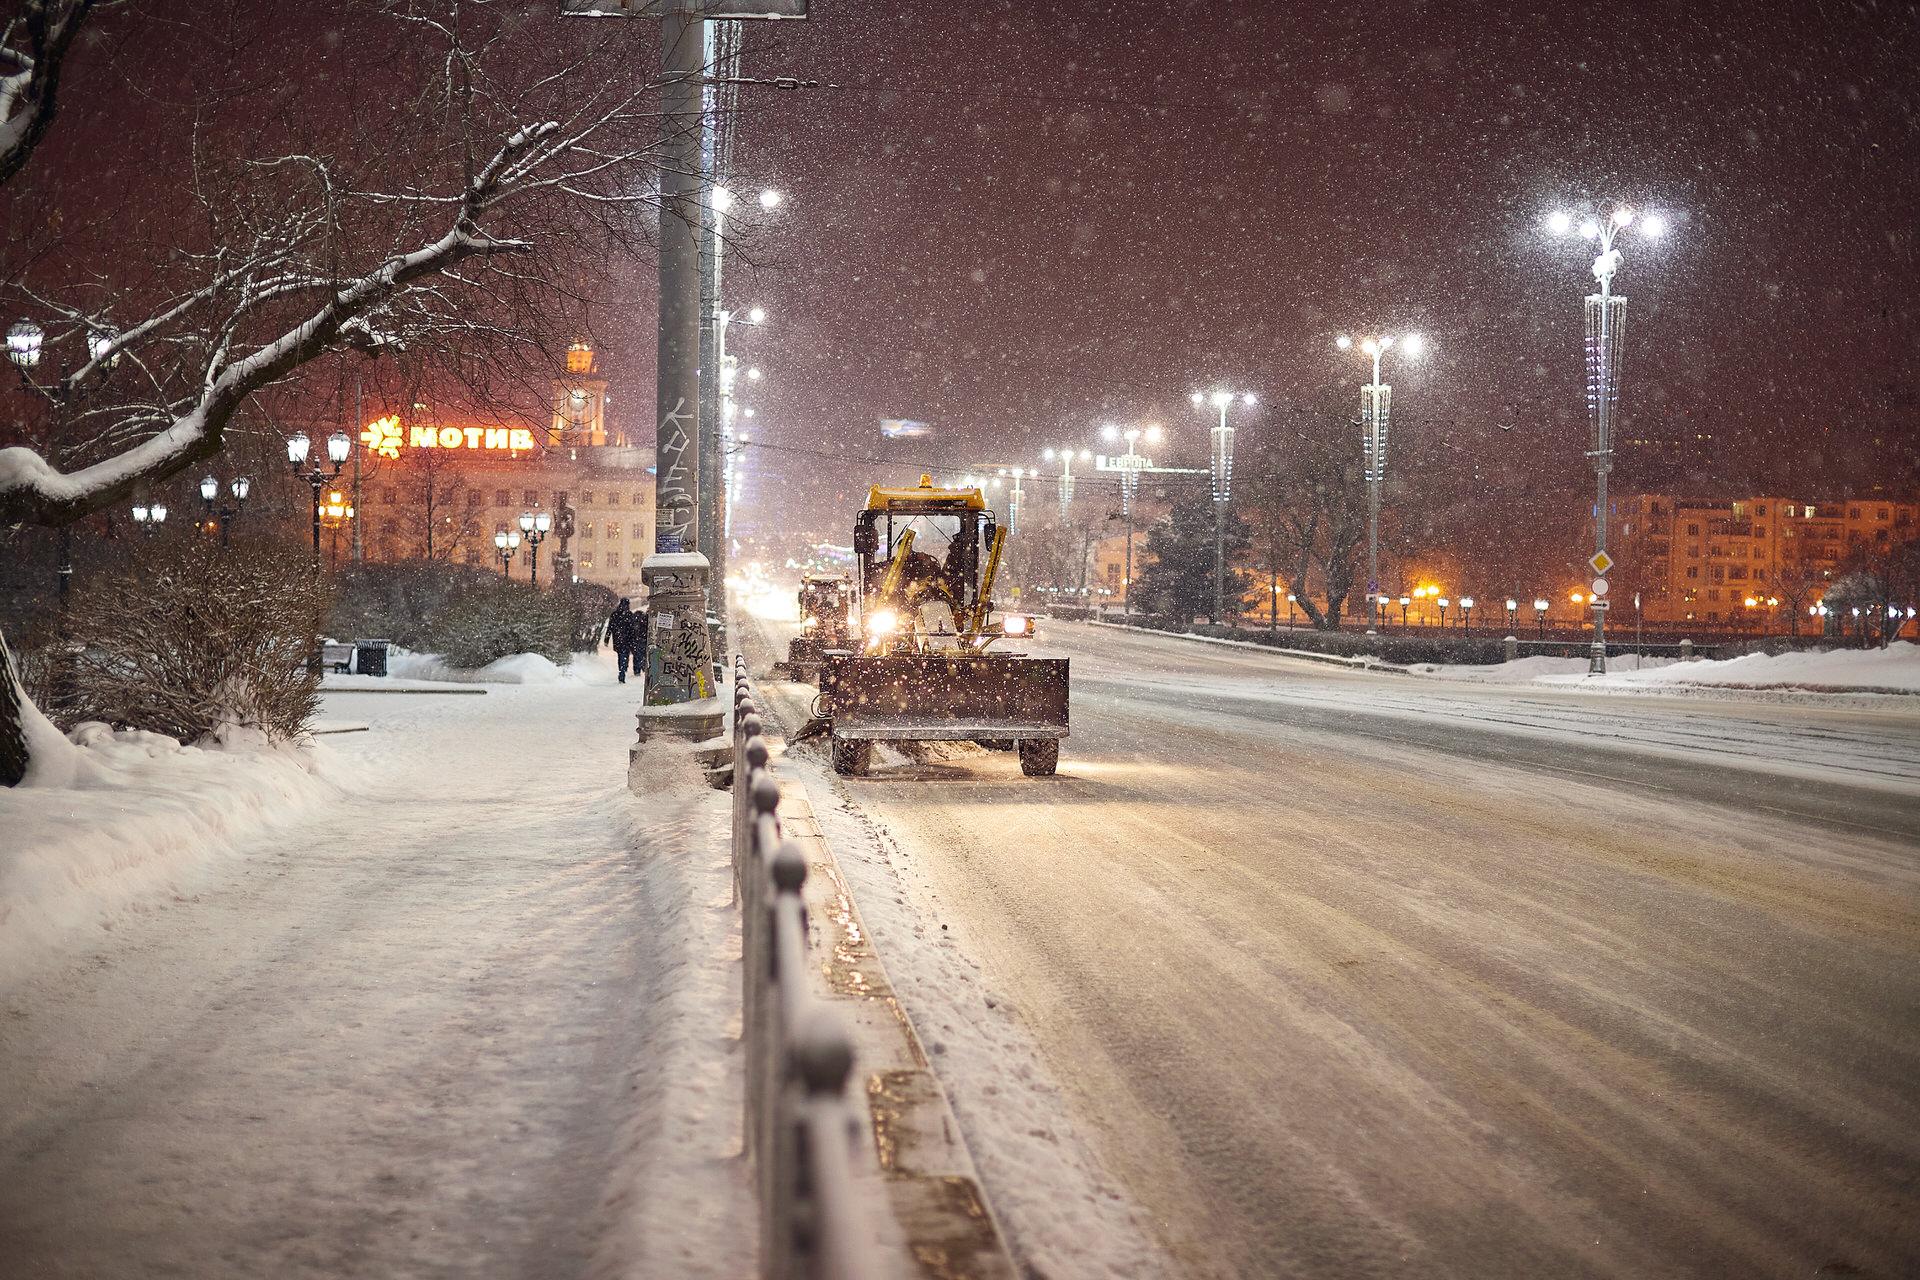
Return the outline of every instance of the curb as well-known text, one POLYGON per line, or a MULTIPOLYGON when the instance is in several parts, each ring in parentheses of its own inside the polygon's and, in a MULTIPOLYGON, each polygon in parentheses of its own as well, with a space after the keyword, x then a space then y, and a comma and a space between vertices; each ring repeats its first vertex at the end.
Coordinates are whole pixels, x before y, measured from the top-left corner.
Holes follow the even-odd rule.
POLYGON ((781 789, 778 814, 783 837, 801 846, 810 870, 802 886, 818 997, 837 1006, 851 1028, 875 1161, 899 1244, 889 1269, 900 1280, 1017 1280, 1019 1274, 944 1089, 893 986, 802 783, 784 767, 791 718, 808 711, 780 681, 754 676, 761 717, 772 749, 769 767, 781 789))
POLYGON ((868 1127, 892 1217, 904 1244, 895 1275, 933 1280, 1013 1280, 1018 1275, 947 1098, 860 916, 830 846, 826 843, 803 784, 781 772, 784 738, 771 766, 782 791, 778 812, 783 836, 805 850, 810 870, 803 887, 820 996, 839 1007, 851 1024, 867 1105, 868 1127))
POLYGON ((1408 666, 1386 662, 1370 655, 1348 656, 1287 648, 1250 641, 1245 641, 1146 627, 1090 620, 1081 624, 1131 633, 1170 637, 1203 644, 1242 649, 1331 664, 1357 670, 1382 671, 1404 674, 1410 673, 1408 666))

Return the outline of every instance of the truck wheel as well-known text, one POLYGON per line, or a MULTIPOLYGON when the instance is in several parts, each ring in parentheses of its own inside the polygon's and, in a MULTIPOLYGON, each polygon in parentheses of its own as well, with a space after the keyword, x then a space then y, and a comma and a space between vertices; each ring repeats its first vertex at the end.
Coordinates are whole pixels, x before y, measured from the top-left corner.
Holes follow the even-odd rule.
POLYGON ((1019 760, 1023 774, 1035 777, 1055 775, 1059 753, 1059 743, 1057 739, 1038 739, 1034 740, 1021 740, 1018 745, 1019 760))
POLYGON ((862 776, 867 773, 870 763, 872 745, 870 741, 833 736, 831 740, 832 767, 835 773, 844 776, 862 776))

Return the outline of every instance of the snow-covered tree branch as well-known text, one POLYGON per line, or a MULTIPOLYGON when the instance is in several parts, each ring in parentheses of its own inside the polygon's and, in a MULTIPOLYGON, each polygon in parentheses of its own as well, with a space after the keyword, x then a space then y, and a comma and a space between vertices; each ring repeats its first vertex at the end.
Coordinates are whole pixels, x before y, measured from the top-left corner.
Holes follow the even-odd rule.
POLYGON ((24 0, 18 12, 0 28, 0 184, 4 184, 22 169, 51 126, 57 105, 59 84, 68 50, 96 0, 24 0))

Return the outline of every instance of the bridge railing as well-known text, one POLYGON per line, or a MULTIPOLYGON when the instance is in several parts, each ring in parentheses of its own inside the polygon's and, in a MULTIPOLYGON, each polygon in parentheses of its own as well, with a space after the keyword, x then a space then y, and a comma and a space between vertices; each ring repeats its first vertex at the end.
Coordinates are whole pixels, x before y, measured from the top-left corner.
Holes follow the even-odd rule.
POLYGON ((746 1070, 746 1131, 761 1212, 761 1275, 773 1280, 878 1280, 884 1269, 856 1178, 862 1126, 849 1091, 854 1056, 852 1039, 841 1016, 810 990, 808 920, 802 891, 809 871, 803 850, 782 835, 777 812, 781 791, 769 768, 769 750, 743 658, 736 658, 734 671, 732 856, 736 893, 743 915, 743 1030, 746 1070))

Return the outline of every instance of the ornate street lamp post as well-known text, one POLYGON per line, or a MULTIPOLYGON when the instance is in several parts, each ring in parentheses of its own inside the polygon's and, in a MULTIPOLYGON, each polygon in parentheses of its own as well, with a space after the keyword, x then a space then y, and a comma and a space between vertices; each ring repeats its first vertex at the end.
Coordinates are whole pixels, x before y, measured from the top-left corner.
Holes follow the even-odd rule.
MULTIPOLYGON (((1372 381, 1362 387, 1361 419, 1364 473, 1368 486, 1368 574, 1367 597, 1369 612, 1368 634, 1375 634, 1378 620, 1385 606, 1378 589, 1378 525, 1381 491, 1388 450, 1392 387, 1381 382, 1381 360, 1384 353, 1398 343, 1404 354, 1417 358, 1425 348, 1421 334, 1413 333, 1397 339, 1392 336, 1363 339, 1359 345, 1372 362, 1372 381)), ((1336 338, 1336 346, 1343 351, 1352 347, 1352 339, 1342 334, 1336 338)))
POLYGON ((151 536, 159 531, 167 518, 168 508, 164 503, 156 502, 151 504, 137 503, 132 506, 132 517, 136 525, 144 535, 151 536))
POLYGON ((494 543, 501 559, 503 578, 509 576, 510 563, 522 542, 521 534, 516 531, 502 531, 495 534, 494 543))
POLYGON ((552 518, 549 513, 543 511, 536 513, 522 513, 518 520, 519 527, 529 546, 530 583, 537 588, 538 580, 538 548, 552 527, 552 518))
MULTIPOLYGON (((1612 562, 1606 551, 1608 477, 1612 458, 1612 423, 1619 396, 1619 370, 1626 298, 1612 294, 1611 283, 1623 257, 1615 245, 1616 236, 1635 223, 1637 214, 1623 205, 1604 218, 1589 215, 1580 219, 1579 234, 1599 249, 1590 268, 1599 290, 1585 297, 1587 399, 1590 421, 1590 444, 1588 455, 1596 475, 1596 501, 1593 513, 1595 552, 1589 563, 1597 577, 1604 577, 1612 562)), ((1593 620, 1589 675, 1606 673, 1604 626, 1607 604, 1602 593, 1591 597, 1593 620)), ((1549 217, 1549 229, 1558 236, 1574 229, 1574 218, 1558 211, 1549 217)), ((1664 222, 1656 216, 1637 217, 1641 233, 1655 238, 1664 232, 1664 222)))
POLYGON ((1228 423, 1228 409, 1237 400, 1249 408, 1258 402, 1251 392, 1237 396, 1230 391, 1220 390, 1209 395, 1199 392, 1191 393, 1191 401, 1197 408, 1208 403, 1218 411, 1218 423, 1211 431, 1210 471, 1212 496, 1214 507, 1214 574, 1210 621, 1218 626, 1224 613, 1224 521, 1230 498, 1233 447, 1235 431, 1228 423))
POLYGON ((230 546, 230 531, 232 522, 242 509, 250 493, 250 479, 244 476, 235 478, 228 488, 233 502, 216 504, 221 488, 218 479, 209 473, 200 482, 199 489, 210 521, 217 521, 222 548, 230 546))
POLYGON ((306 434, 290 437, 286 443, 289 464, 295 476, 310 483, 312 497, 311 509, 312 513, 311 529, 312 552, 316 566, 321 562, 321 541, 322 491, 329 482, 339 476, 352 448, 352 440, 343 432, 334 432, 327 438, 326 449, 331 471, 323 470, 317 458, 303 474, 313 443, 306 434))

